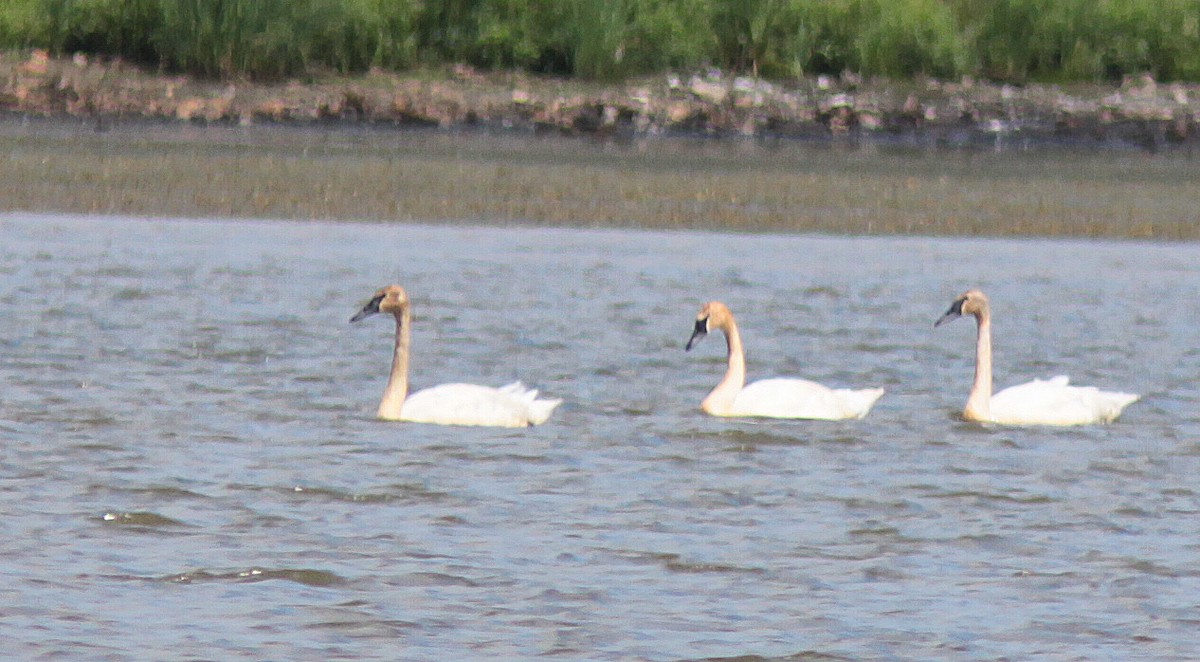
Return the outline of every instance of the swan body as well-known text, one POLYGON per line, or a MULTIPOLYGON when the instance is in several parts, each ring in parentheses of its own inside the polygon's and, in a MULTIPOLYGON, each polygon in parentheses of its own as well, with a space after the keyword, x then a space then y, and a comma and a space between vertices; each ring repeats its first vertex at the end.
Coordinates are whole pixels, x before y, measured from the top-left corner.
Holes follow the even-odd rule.
POLYGON ((1066 426, 1113 422, 1125 407, 1138 399, 1138 395, 1120 392, 1103 391, 1096 387, 1070 385, 1068 376, 1058 376, 1045 380, 1038 379, 1011 387, 992 395, 992 361, 990 305, 985 294, 978 290, 970 290, 956 299, 946 313, 935 323, 935 327, 967 314, 975 316, 978 326, 975 380, 962 415, 967 421, 1017 425, 1041 425, 1066 426))
POLYGON ((832 389, 816 382, 797 378, 772 378, 749 383, 738 393, 727 413, 708 412, 719 416, 792 418, 826 420, 835 420, 864 417, 869 411, 874 402, 883 394, 883 389, 832 389))
POLYGON ((475 426, 520 427, 544 423, 561 401, 556 399, 537 399, 538 391, 526 388, 520 381, 498 388, 462 383, 448 383, 421 390, 411 394, 406 398, 397 420, 426 423, 475 426))
POLYGON ((713 301, 704 305, 697 317, 694 331, 685 348, 689 350, 712 329, 720 329, 726 336, 728 352, 728 369, 724 378, 701 403, 701 409, 712 416, 735 417, 759 417, 834 420, 863 418, 885 390, 879 388, 857 390, 833 389, 812 381, 795 378, 771 378, 745 385, 745 367, 744 350, 733 314, 723 303, 713 301))
POLYGON ((526 388, 520 381, 498 388, 462 383, 443 384, 408 394, 408 371, 411 315, 408 296, 402 287, 394 285, 381 289, 350 321, 355 322, 376 313, 393 313, 397 326, 392 368, 377 414, 382 420, 470 426, 522 427, 544 423, 562 400, 556 399, 538 399, 538 391, 526 388))

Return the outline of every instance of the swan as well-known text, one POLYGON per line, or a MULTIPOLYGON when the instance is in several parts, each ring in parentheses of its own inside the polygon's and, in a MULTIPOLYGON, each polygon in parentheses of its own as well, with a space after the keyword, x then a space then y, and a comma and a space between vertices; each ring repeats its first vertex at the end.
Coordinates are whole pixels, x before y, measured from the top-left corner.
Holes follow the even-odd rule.
POLYGON ((992 396, 991 312, 988 299, 982 291, 973 288, 956 298, 947 312, 934 323, 935 327, 964 315, 974 315, 978 326, 975 378, 962 417, 969 421, 1016 425, 1081 425, 1115 420, 1125 407, 1138 399, 1137 394, 1103 391, 1091 386, 1070 386, 1068 376, 1058 376, 1045 380, 1038 379, 1011 387, 992 396))
POLYGON ((538 392, 524 387, 519 381, 499 388, 460 383, 442 384, 408 395, 408 372, 411 316, 409 299, 405 290, 400 285, 391 285, 376 292, 373 298, 349 320, 354 323, 377 313, 392 313, 396 322, 396 336, 391 373, 377 412, 379 419, 452 425, 504 427, 521 427, 543 423, 562 401, 558 399, 537 399, 538 392))
POLYGON ((693 333, 684 349, 688 351, 711 330, 719 329, 725 333, 728 351, 728 369, 723 379, 701 403, 701 409, 712 416, 735 417, 763 417, 832 420, 863 418, 885 391, 881 388, 857 390, 832 389, 815 382, 794 378, 778 378, 762 380, 745 385, 746 372, 743 346, 733 314, 725 304, 717 301, 705 303, 697 316, 693 333))

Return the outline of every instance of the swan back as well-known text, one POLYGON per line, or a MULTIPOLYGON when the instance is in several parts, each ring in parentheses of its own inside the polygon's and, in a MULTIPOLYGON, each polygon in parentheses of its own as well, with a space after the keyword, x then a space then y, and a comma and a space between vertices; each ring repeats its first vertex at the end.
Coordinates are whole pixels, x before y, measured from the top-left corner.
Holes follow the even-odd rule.
POLYGON ((544 423, 562 400, 554 399, 537 399, 538 392, 524 387, 519 381, 499 388, 463 383, 450 383, 436 386, 413 393, 404 401, 399 420, 448 425, 507 427, 522 427, 544 423))
POLYGON ((772 378, 751 383, 739 392, 726 416, 752 416, 824 420, 858 419, 864 417, 885 391, 881 388, 855 390, 847 389, 832 389, 816 382, 795 378, 772 378))
POLYGON ((1045 380, 1038 379, 1002 390, 993 397, 991 403, 992 422, 1016 425, 1079 425, 1111 422, 1119 416, 1125 407, 1137 400, 1139 396, 1130 393, 1103 391, 1093 386, 1071 386, 1067 376, 1058 376, 1045 380))

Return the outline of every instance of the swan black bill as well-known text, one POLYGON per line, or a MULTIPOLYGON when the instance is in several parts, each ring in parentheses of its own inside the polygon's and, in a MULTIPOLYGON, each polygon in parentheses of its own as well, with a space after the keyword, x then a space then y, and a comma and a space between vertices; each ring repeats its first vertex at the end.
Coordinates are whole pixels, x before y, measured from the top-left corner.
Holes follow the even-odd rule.
POLYGON ((951 306, 948 311, 935 322, 934 326, 935 328, 947 322, 962 316, 962 309, 965 299, 957 299, 951 306))
POLYGON ((708 331, 707 326, 707 318, 696 321, 694 330, 685 347, 685 351, 689 351, 696 343, 706 335, 708 331))
POLYGON ((362 310, 355 314, 350 320, 351 323, 359 321, 367 317, 380 312, 379 306, 382 300, 382 296, 374 298, 364 306, 362 310))

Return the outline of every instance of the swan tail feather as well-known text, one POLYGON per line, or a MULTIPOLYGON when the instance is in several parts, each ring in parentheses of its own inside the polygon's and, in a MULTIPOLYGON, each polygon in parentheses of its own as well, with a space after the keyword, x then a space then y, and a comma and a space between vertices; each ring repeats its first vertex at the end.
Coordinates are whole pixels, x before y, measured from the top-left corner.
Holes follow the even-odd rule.
POLYGON ((539 390, 527 388, 520 380, 501 387, 498 390, 521 401, 526 406, 529 425, 539 425, 548 420, 554 409, 562 403, 562 399, 538 399, 539 390))
POLYGON ((1112 422, 1121 414, 1124 408, 1138 400, 1140 396, 1135 394, 1120 392, 1100 392, 1105 396, 1100 417, 1103 422, 1112 422))
POLYGON ((554 409, 563 402, 561 399, 540 399, 529 402, 529 425, 538 425, 543 423, 548 420, 554 409))
MULTIPOLYGON (((501 392, 519 397, 523 397, 528 390, 522 382, 518 380, 498 388, 497 390, 501 392)), ((536 395, 536 389, 534 392, 536 395)))
POLYGON ((884 394, 885 390, 882 388, 853 390, 845 389, 839 391, 848 413, 853 417, 861 419, 865 417, 878 399, 884 394))

